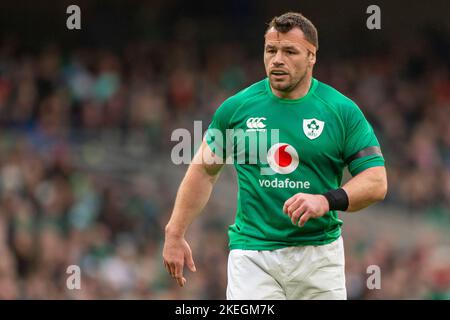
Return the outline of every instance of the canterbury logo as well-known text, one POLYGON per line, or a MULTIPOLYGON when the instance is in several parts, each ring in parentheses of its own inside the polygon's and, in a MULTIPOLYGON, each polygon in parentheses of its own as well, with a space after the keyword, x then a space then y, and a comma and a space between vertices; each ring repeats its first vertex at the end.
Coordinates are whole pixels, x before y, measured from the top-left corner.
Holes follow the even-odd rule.
POLYGON ((246 124, 249 129, 263 129, 267 126, 262 122, 266 120, 266 118, 264 117, 252 117, 247 120, 246 124))

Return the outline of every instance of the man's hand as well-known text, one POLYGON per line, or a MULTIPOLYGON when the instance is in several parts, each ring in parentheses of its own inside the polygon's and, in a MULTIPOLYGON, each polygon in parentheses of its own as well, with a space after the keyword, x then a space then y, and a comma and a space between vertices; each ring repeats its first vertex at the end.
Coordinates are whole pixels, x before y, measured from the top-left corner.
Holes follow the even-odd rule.
POLYGON ((191 271, 196 272, 191 250, 184 237, 185 232, 194 219, 200 214, 207 203, 212 191, 214 185, 218 178, 221 169, 225 164, 217 160, 216 156, 212 151, 204 140, 195 155, 178 190, 173 211, 170 219, 165 228, 165 240, 163 252, 163 258, 165 266, 170 275, 175 278, 181 287, 185 285, 186 280, 183 276, 183 270, 185 262, 191 271))
POLYGON ((192 252, 189 245, 185 239, 180 236, 168 235, 166 231, 166 234, 163 252, 163 258, 166 269, 173 278, 177 280, 179 286, 182 287, 186 284, 186 280, 183 276, 183 270, 185 261, 188 268, 193 272, 197 271, 192 257, 192 252))
POLYGON ((311 218, 318 218, 326 214, 329 210, 329 204, 327 199, 322 195, 318 195, 301 193, 297 193, 285 202, 283 208, 283 212, 289 215, 293 224, 303 227, 306 222, 311 218))

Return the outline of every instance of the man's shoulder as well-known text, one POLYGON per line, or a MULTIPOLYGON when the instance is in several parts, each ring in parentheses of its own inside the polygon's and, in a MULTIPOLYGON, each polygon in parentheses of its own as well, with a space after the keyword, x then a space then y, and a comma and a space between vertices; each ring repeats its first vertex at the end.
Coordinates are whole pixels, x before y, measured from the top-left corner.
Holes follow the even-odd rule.
POLYGON ((236 105, 242 104, 248 100, 258 96, 260 96, 266 93, 266 87, 265 83, 266 79, 262 80, 252 84, 226 99, 224 102, 229 104, 236 105))
POLYGON ((226 99, 219 107, 216 112, 220 116, 229 117, 239 108, 244 105, 249 101, 255 98, 259 97, 263 97, 266 93, 265 79, 255 83, 254 83, 231 96, 226 99))
POLYGON ((318 85, 315 91, 314 95, 328 105, 333 107, 339 109, 343 108, 352 110, 353 109, 359 109, 356 103, 351 99, 330 85, 320 81, 318 81, 318 85))

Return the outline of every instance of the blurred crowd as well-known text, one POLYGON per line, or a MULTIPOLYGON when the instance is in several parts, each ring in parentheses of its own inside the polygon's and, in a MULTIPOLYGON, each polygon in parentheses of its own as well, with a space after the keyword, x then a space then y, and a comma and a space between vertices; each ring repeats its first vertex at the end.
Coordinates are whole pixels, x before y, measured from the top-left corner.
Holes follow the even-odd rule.
MULTIPOLYGON (((200 48, 180 37, 167 42, 132 41, 119 50, 81 46, 68 52, 51 43, 33 51, 23 49, 19 41, 2 39, 0 45, 0 299, 225 299, 227 248, 226 223, 232 221, 234 213, 229 211, 229 200, 216 198, 209 205, 209 213, 188 232, 199 272, 189 276, 187 287, 180 290, 165 272, 161 257, 164 226, 170 214, 179 180, 170 179, 174 166, 164 164, 174 143, 170 139, 171 130, 182 127, 193 130, 193 120, 203 120, 205 130, 216 108, 229 96, 264 77, 262 58, 248 53, 243 43, 227 42, 200 48), (69 290, 66 285, 68 265, 79 265, 82 272, 81 290, 69 290)), ((450 85, 449 48, 424 38, 416 43, 387 47, 385 52, 322 60, 319 54, 314 77, 333 86, 354 100, 372 124, 381 144, 386 160, 389 179, 389 194, 385 202, 417 215, 438 212, 450 218, 450 85)), ((450 299, 450 263, 434 257, 443 255, 437 241, 413 241, 403 248, 397 247, 395 240, 383 242, 354 230, 348 233, 346 252, 349 297, 353 299, 373 298, 402 299, 415 298, 450 299), (383 273, 383 289, 372 291, 366 289, 366 267, 371 264, 379 265, 383 273)))

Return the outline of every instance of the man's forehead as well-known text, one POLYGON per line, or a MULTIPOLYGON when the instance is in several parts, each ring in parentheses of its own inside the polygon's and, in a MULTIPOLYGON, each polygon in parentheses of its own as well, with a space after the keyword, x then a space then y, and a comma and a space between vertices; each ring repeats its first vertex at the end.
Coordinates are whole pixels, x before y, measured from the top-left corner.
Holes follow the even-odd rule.
POLYGON ((301 47, 301 43, 298 41, 282 40, 272 40, 266 39, 265 44, 267 46, 272 46, 279 47, 277 46, 286 47, 301 47))
POLYGON ((287 32, 286 33, 282 33, 277 30, 273 27, 266 32, 265 37, 266 40, 277 41, 287 40, 293 42, 298 41, 301 39, 306 40, 303 31, 298 28, 293 28, 287 32))
POLYGON ((267 31, 265 35, 265 45, 283 46, 281 47, 289 46, 300 47, 305 47, 309 50, 315 52, 316 50, 314 46, 305 39, 303 31, 298 28, 294 28, 285 33, 282 33, 273 28, 273 27, 267 31))

